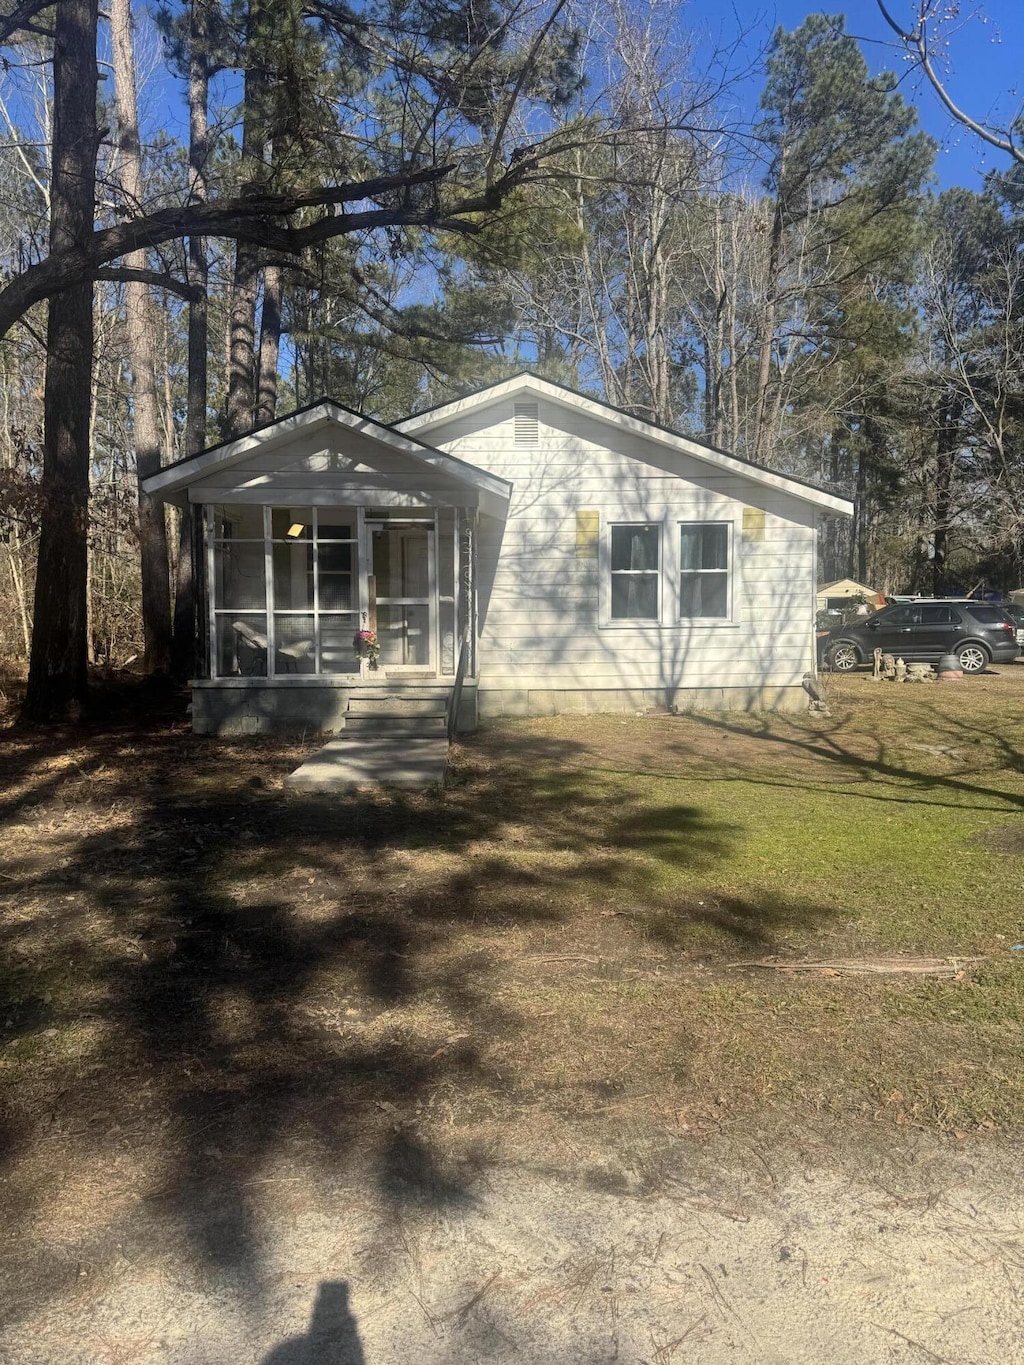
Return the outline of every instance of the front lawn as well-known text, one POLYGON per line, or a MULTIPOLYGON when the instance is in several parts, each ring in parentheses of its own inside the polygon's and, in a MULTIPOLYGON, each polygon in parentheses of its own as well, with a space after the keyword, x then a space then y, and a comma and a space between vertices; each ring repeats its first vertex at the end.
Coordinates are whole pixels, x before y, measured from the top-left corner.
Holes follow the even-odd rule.
POLYGON ((457 748, 443 794, 362 793, 327 799, 285 792, 280 780, 303 756, 296 745, 194 739, 177 712, 116 705, 82 731, 45 736, 9 730, 4 743, 0 1100, 7 1245, 29 1258, 70 1223, 104 1237, 146 1208, 232 1248, 243 1246, 253 1193, 303 1162, 336 1172, 370 1168, 385 1191, 457 1188, 462 1170, 492 1160, 600 1162, 615 1151, 641 1181, 659 1181, 695 1142, 856 1143, 901 1125, 931 1129, 958 1141, 980 1131, 1019 1136, 1024 1126, 1024 1083, 1019 1054, 1024 1008, 1023 834, 1024 663, 952 686, 894 686, 854 676, 832 682, 832 717, 569 717, 497 724, 457 748), (951 977, 789 974, 749 964, 883 955, 966 959, 951 977))

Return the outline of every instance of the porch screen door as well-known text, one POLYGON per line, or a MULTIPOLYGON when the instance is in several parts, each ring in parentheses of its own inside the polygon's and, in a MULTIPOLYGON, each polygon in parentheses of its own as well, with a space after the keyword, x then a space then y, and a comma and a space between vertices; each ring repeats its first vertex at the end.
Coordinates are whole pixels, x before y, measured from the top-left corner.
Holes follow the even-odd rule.
POLYGON ((434 668, 434 630, 435 570, 433 528, 420 524, 367 524, 372 548, 371 561, 376 600, 376 628, 379 642, 381 667, 392 670, 405 668, 427 670, 434 668))

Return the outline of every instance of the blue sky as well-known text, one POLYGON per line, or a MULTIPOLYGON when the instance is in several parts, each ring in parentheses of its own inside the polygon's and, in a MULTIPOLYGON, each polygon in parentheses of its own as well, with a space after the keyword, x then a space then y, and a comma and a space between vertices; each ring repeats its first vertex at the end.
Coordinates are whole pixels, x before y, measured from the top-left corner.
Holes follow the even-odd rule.
MULTIPOLYGON (((747 35, 733 65, 750 67, 750 73, 729 92, 735 111, 754 120, 764 75, 758 58, 778 25, 793 30, 812 12, 845 13, 847 31, 860 40, 865 57, 873 70, 890 69, 901 74, 901 94, 918 109, 920 123, 940 144, 934 172, 940 187, 959 184, 978 191, 988 170, 1007 166, 1007 158, 952 121, 928 85, 908 68, 874 0, 858 0, 815 6, 802 0, 687 0, 681 15, 682 27, 701 40, 699 51, 731 46, 741 32, 747 35)), ((985 0, 981 8, 963 0, 961 18, 942 61, 951 94, 972 116, 1006 122, 1020 109, 1024 83, 1019 84, 1024 53, 1024 0, 985 0)), ((144 120, 150 127, 163 125, 183 140, 188 137, 182 83, 157 66, 143 92, 144 120)), ((888 0, 896 20, 911 22, 917 0, 888 0)), ((155 34, 148 34, 151 55, 155 58, 155 34)))
MULTIPOLYGON (((745 46, 751 60, 779 25, 793 30, 812 12, 845 13, 847 32, 858 38, 872 70, 890 69, 901 75, 901 92, 908 103, 915 105, 922 125, 941 146, 934 169, 941 187, 958 184, 980 191, 985 172, 1008 165, 1007 158, 952 122, 927 84, 910 73, 874 0, 859 0, 814 6, 803 0, 732 0, 689 0, 682 21, 705 32, 705 41, 725 45, 741 30, 750 30, 745 46)), ((1024 2, 1020 0, 988 0, 976 7, 967 0, 961 6, 961 17, 942 59, 952 98, 976 118, 1008 121, 1020 108, 1024 87, 1020 83, 1024 44, 1024 2)), ((736 94, 746 108, 754 110, 762 82, 760 73, 746 82, 736 94)), ((896 21, 910 23, 916 8, 915 0, 889 0, 889 9, 896 21)))

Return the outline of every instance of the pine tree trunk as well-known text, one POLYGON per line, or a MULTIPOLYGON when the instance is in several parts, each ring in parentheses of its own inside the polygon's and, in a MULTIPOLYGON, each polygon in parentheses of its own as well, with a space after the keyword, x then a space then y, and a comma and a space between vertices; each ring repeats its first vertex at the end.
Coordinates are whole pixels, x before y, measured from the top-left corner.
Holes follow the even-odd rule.
MULTIPOLYGON (((259 254, 257 246, 239 240, 236 245, 230 312, 226 435, 231 440, 250 429, 254 422, 256 399, 256 319, 259 283, 259 254)), ((251 189, 261 176, 266 147, 260 96, 267 80, 266 71, 252 65, 245 72, 243 131, 241 157, 245 181, 243 189, 251 189)), ((254 45, 250 45, 249 61, 259 61, 254 45)), ((257 22, 255 6, 250 12, 252 24, 257 22)))
POLYGON ((947 412, 938 434, 936 452, 934 489, 933 526, 932 593, 936 596, 944 596, 947 590, 947 567, 949 544, 948 530, 950 521, 953 451, 956 432, 947 412))
MULTIPOLYGON (((155 316, 147 285, 131 281, 125 286, 127 339, 133 382, 133 429, 136 453, 145 671, 149 674, 168 673, 171 661, 172 627, 168 550, 164 507, 142 491, 143 480, 161 469, 161 442, 155 359, 155 316)), ((110 0, 110 20, 122 185, 129 202, 138 206, 142 197, 142 174, 130 0, 110 0)), ((143 270, 147 264, 145 250, 125 256, 127 267, 143 270)))
POLYGON ((226 405, 226 437, 231 440, 248 431, 253 425, 255 402, 255 340, 259 277, 257 249, 250 243, 239 241, 236 247, 229 330, 228 389, 226 405))
MULTIPOLYGON (((44 387, 43 488, 45 499, 40 531, 30 667, 23 715, 30 721, 43 722, 61 718, 87 698, 87 609, 90 385, 93 351, 92 281, 70 287, 50 300, 47 325, 47 360, 44 387)), ((82 246, 93 230, 97 149, 97 0, 63 0, 54 7, 53 98, 50 251, 82 246)))
POLYGON ((851 537, 849 575, 860 583, 867 583, 867 552, 869 521, 869 481, 868 476, 869 454, 863 443, 859 441, 856 458, 856 478, 854 496, 854 512, 851 537))
POLYGON ((259 359, 259 378, 255 417, 256 425, 274 420, 276 408, 283 291, 282 272, 280 266, 268 265, 264 268, 263 281, 263 303, 261 317, 259 359))
POLYGON ((759 341, 753 437, 751 457, 754 462, 763 462, 768 432, 768 414, 772 358, 778 314, 778 296, 783 236, 783 208, 780 200, 776 205, 773 217, 761 335, 759 341))
MULTIPOLYGON (((188 318, 188 386, 184 452, 189 457, 205 448, 208 392, 208 265, 205 240, 201 237, 188 238, 188 271, 190 284, 199 292, 190 300, 188 318)), ((199 650, 199 624, 197 604, 201 575, 197 573, 198 546, 192 507, 185 506, 180 516, 175 588, 172 673, 181 682, 196 673, 199 650)), ((192 0, 190 23, 189 110, 190 120, 189 164, 192 202, 203 203, 206 197, 206 166, 209 148, 208 125, 209 70, 208 65, 206 0, 192 0)))

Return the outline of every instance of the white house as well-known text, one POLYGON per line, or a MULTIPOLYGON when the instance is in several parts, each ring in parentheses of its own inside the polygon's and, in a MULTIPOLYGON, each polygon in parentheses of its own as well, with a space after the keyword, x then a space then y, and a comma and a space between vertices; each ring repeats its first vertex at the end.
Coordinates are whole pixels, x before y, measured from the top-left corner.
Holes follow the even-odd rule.
POLYGON ((813 669, 817 525, 823 516, 852 514, 849 501, 643 421, 531 374, 523 374, 388 427, 326 400, 163 470, 144 484, 149 493, 193 510, 201 529, 206 667, 192 685, 194 725, 199 732, 226 733, 301 726, 311 731, 340 729, 354 689, 442 691, 464 729, 489 716, 632 710, 653 706, 745 708, 803 705, 802 674, 813 669), (356 638, 360 630, 376 633, 380 660, 370 660, 356 638))

